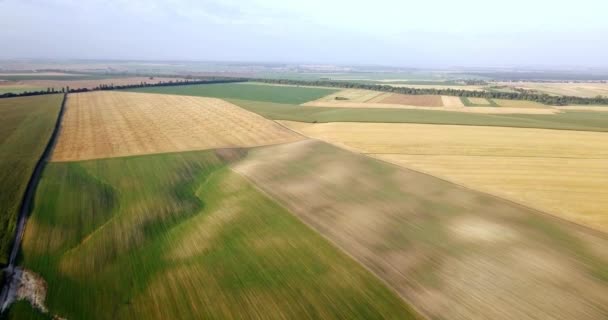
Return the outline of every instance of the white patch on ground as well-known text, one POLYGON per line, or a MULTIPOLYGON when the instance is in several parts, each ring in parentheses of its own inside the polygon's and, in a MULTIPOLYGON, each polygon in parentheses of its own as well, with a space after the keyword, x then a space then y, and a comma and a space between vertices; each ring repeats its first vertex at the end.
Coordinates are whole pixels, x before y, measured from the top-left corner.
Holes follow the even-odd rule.
POLYGON ((450 226, 450 229, 458 238, 470 241, 492 242, 492 243, 512 240, 517 238, 517 232, 511 228, 489 221, 478 218, 470 217, 458 220, 450 226))
POLYGON ((39 275, 26 269, 21 269, 20 276, 18 280, 16 295, 16 300, 28 300, 32 306, 44 313, 48 312, 45 302, 47 287, 46 281, 39 275))

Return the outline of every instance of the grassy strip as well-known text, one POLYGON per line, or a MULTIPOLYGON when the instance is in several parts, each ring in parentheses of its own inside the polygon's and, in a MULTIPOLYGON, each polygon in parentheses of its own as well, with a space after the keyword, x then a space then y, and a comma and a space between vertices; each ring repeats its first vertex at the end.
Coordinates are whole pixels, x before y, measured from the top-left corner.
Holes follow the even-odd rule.
MULTIPOLYGON (((23 265, 43 276, 48 284, 47 304, 51 313, 70 319, 139 319, 336 318, 413 318, 412 313, 402 301, 368 272, 236 174, 212 151, 131 157, 70 163, 52 163, 47 166, 37 194, 36 207, 29 221, 23 245, 23 265)), ((19 308, 12 311, 12 319, 36 319, 19 308)))
POLYGON ((233 84, 217 84, 193 85, 166 87, 153 87, 132 89, 128 91, 139 92, 169 94, 212 97, 238 99, 279 103, 283 103, 300 104, 309 101, 314 100, 338 91, 335 89, 329 89, 305 87, 289 86, 263 85, 263 84, 253 86, 248 84, 231 83, 233 84))
POLYGON ((35 165, 46 146, 55 124, 62 100, 62 95, 48 95, 35 97, 13 98, 0 100, 0 182, 1 180, 0 190, 0 264, 6 264, 14 235, 18 212, 22 197, 35 165))
POLYGON ((267 118, 275 120, 288 120, 312 123, 339 122, 374 122, 397 123, 414 123, 489 126, 533 128, 608 132, 608 113, 581 111, 564 112, 552 115, 508 114, 484 114, 426 110, 390 109, 381 109, 313 107, 304 107, 296 105, 229 99, 229 101, 248 110, 259 114, 267 118))

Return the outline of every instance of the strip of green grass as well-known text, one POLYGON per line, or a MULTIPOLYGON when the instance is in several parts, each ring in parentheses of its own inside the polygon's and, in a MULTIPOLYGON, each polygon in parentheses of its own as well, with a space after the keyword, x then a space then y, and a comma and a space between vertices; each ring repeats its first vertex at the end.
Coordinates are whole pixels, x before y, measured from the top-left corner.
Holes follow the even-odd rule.
MULTIPOLYGON (((413 314, 397 296, 361 266, 339 251, 281 207, 251 186, 245 179, 231 171, 212 150, 66 163, 50 163, 46 168, 37 193, 35 210, 29 220, 23 244, 22 265, 44 277, 48 284, 47 305, 51 313, 70 319, 230 319, 309 318, 348 319, 413 318, 413 314)), ((11 319, 34 319, 30 312, 21 307, 11 312, 11 319)))
POLYGON ((9 253, 15 232, 16 220, 23 194, 36 163, 40 157, 49 139, 56 121, 62 100, 62 95, 46 95, 42 96, 0 99, 0 233, 0 265, 7 263, 9 253))
POLYGON ((322 97, 338 91, 334 89, 313 88, 309 87, 287 86, 268 85, 258 84, 254 85, 245 83, 230 83, 228 84, 213 84, 191 85, 180 86, 158 87, 138 88, 127 90, 134 92, 169 94, 197 96, 238 99, 279 103, 300 104, 309 101, 318 99, 322 97))
POLYGON ((312 123, 317 122, 321 123, 328 122, 373 122, 396 123, 414 123, 460 125, 493 126, 551 129, 590 131, 608 132, 608 112, 568 111, 552 115, 508 114, 477 114, 456 112, 425 110, 391 109, 380 109, 313 107, 305 107, 296 105, 229 99, 229 101, 239 106, 273 120, 288 120, 312 123))
POLYGON ((470 107, 499 107, 499 106, 496 102, 491 99, 486 99, 488 102, 488 104, 476 104, 470 101, 468 97, 460 97, 461 100, 465 106, 470 107))

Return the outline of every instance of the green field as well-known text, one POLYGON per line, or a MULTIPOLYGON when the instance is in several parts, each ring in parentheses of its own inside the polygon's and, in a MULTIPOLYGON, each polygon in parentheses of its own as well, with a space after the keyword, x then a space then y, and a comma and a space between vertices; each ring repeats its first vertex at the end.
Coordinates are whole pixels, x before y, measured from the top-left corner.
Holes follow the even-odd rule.
POLYGON ((278 103, 298 104, 317 99, 338 91, 334 89, 314 88, 308 87, 286 86, 240 83, 230 83, 228 84, 211 84, 176 86, 160 87, 138 88, 128 90, 135 92, 170 94, 183 95, 213 97, 227 99, 227 98, 278 103))
POLYGON ((4 86, 0 86, 0 95, 4 94, 5 93, 14 93, 16 94, 28 91, 35 91, 46 90, 46 88, 34 87, 16 87, 4 86))
MULTIPOLYGON (((51 313, 69 319, 253 319, 334 318, 350 319, 413 318, 412 312, 397 296, 367 271, 256 189, 250 183, 227 167, 228 159, 237 159, 242 152, 200 151, 65 163, 51 163, 46 167, 37 193, 34 211, 28 222, 23 244, 22 266, 40 274, 49 283, 46 303, 51 313)), ((34 319, 38 316, 24 305, 18 305, 10 314, 9 319, 34 319)))
POLYGON ((63 95, 46 95, 41 96, 0 99, 0 179, 1 183, 0 188, 0 265, 6 264, 15 230, 15 224, 23 194, 36 164, 48 142, 56 121, 62 100, 63 95))
POLYGON ((470 101, 468 97, 462 97, 460 98, 464 105, 468 107, 475 107, 479 106, 484 107, 498 107, 498 104, 495 103, 493 99, 487 99, 488 103, 489 104, 477 104, 470 101))
POLYGON ((232 99, 227 100, 250 111, 255 112, 267 118, 275 120, 287 120, 305 122, 371 122, 404 123, 445 124, 460 125, 474 125, 554 129, 592 131, 608 132, 608 112, 576 111, 568 111, 552 115, 514 114, 479 114, 455 112, 426 110, 388 109, 381 109, 313 107, 306 107, 290 104, 283 104, 232 99))

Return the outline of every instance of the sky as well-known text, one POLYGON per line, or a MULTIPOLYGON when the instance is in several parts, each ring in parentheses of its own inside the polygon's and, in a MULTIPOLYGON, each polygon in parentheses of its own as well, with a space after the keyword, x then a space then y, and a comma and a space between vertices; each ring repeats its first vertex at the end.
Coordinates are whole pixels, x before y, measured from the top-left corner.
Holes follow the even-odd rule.
POLYGON ((317 0, 295 1, 273 0, 0 0, 0 59, 31 58, 78 59, 234 61, 377 65, 414 67, 489 66, 608 67, 608 0, 512 0, 508 1, 478 0, 441 1, 437 0, 412 1, 386 0, 361 1, 349 0, 317 0))

